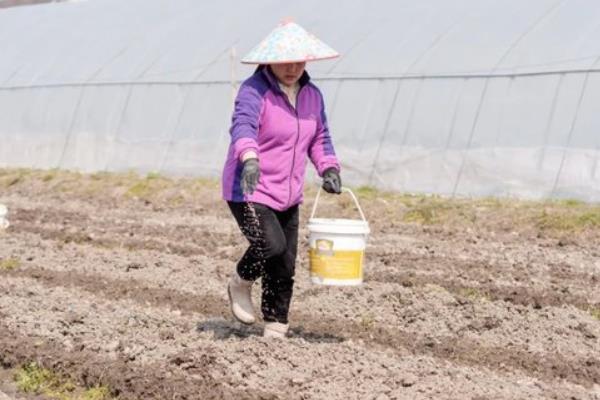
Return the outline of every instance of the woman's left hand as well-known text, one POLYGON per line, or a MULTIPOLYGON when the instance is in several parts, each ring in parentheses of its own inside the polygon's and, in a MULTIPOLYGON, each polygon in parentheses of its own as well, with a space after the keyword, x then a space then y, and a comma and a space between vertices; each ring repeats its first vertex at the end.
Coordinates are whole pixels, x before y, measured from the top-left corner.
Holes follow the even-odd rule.
POLYGON ((333 194, 340 194, 342 185, 341 184, 341 178, 338 172, 335 168, 328 168, 323 174, 323 181, 322 188, 327 192, 333 194))

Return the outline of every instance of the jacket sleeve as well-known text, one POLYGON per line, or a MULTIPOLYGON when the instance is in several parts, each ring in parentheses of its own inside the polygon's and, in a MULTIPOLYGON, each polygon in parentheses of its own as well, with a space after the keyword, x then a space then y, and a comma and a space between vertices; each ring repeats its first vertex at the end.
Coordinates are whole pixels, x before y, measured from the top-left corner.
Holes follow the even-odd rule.
POLYGON ((319 90, 320 102, 320 111, 319 116, 317 119, 317 131, 309 147, 309 156, 319 175, 322 177, 324 171, 332 167, 336 169, 339 172, 341 168, 334 149, 332 139, 329 132, 323 97, 319 90))
POLYGON ((240 89, 236 98, 230 131, 234 154, 235 159, 240 160, 245 153, 249 151, 253 151, 259 154, 258 145, 258 135, 260 119, 263 103, 263 98, 257 89, 248 84, 243 84, 240 89))

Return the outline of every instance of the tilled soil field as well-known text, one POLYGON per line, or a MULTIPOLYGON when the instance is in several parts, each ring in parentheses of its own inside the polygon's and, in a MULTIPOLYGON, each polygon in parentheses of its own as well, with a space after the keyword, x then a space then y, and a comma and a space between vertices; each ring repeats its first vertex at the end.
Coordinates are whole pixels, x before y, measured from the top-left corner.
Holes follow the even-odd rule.
MULTIPOLYGON (((302 210, 300 246, 288 340, 263 340, 261 323, 248 327, 235 322, 229 312, 225 283, 246 245, 214 182, 105 174, 83 175, 68 172, 0 170, 0 202, 8 206, 11 226, 0 234, 0 364, 7 370, 34 361, 83 386, 106 385, 121 399, 600 399, 600 209, 575 202, 540 203, 488 200, 473 201, 391 195, 361 189, 361 202, 372 229, 367 248, 364 286, 342 288, 311 285, 308 275, 306 220, 316 191, 308 189, 302 210)), ((321 216, 355 217, 356 212, 350 199, 329 197, 318 210, 321 216)), ((258 301, 260 283, 253 290, 258 301)))

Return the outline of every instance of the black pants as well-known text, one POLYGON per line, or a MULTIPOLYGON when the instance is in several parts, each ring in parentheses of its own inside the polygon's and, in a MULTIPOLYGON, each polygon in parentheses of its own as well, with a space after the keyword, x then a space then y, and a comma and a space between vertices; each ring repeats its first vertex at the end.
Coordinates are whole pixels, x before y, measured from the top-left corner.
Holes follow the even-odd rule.
POLYGON ((251 244, 237 265, 237 271, 241 278, 248 280, 255 280, 262 277, 262 295, 261 308, 264 321, 287 323, 294 282, 295 264, 297 252, 299 217, 299 209, 297 205, 280 212, 261 204, 228 202, 231 211, 244 235, 251 244))

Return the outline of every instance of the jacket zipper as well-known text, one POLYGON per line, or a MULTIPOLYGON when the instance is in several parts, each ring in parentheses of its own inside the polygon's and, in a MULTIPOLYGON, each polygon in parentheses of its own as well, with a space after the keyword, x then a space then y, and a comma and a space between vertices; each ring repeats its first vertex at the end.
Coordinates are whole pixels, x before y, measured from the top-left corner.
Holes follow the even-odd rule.
POLYGON ((297 133, 296 140, 294 144, 293 151, 292 164, 289 176, 289 187, 287 207, 289 207, 291 202, 291 197, 293 174, 295 162, 296 150, 297 145, 299 140, 300 132, 300 127, 298 111, 297 110, 299 94, 303 87, 300 87, 296 96, 296 107, 293 107, 287 98, 287 95, 285 96, 288 103, 293 110, 296 117, 297 123, 297 133))

